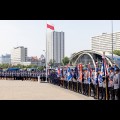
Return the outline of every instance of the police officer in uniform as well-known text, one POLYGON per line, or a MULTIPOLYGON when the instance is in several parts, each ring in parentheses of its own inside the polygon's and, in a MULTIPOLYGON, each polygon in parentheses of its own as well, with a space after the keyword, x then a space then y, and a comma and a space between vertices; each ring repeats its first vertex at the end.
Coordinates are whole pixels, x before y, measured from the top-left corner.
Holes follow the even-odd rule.
POLYGON ((77 81, 78 83, 77 79, 77 75, 75 69, 73 72, 73 90, 76 91, 77 91, 77 81))
POLYGON ((84 73, 83 77, 84 81, 83 82, 83 94, 86 95, 87 95, 87 67, 86 69, 85 67, 84 71, 83 75, 84 73))
POLYGON ((113 80, 114 74, 114 68, 112 67, 108 70, 110 70, 109 76, 108 80, 109 78, 108 84, 109 98, 110 100, 114 100, 114 98, 115 100, 114 95, 115 97, 114 92, 113 80))
POLYGON ((119 69, 117 68, 115 68, 115 74, 113 78, 114 89, 115 95, 115 100, 120 100, 120 76, 119 69))
MULTIPOLYGON (((91 88, 93 91, 93 97, 96 98, 96 85, 95 72, 95 68, 92 69, 91 84, 91 88)), ((92 96, 92 95, 91 94, 91 96, 92 96)))
POLYGON ((102 100, 103 98, 103 75, 102 77, 103 73, 104 72, 99 71, 98 78, 99 91, 99 99, 102 100))
POLYGON ((106 80, 104 75, 103 78, 103 100, 106 100, 106 80))

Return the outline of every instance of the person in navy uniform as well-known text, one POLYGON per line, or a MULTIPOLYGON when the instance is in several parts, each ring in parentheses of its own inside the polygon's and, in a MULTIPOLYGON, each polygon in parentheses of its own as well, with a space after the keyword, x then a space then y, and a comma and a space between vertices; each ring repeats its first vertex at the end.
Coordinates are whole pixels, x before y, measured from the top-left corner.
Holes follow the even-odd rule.
POLYGON ((89 94, 87 92, 87 68, 84 68, 83 79, 84 80, 83 83, 83 94, 85 95, 89 94))
POLYGON ((115 97, 114 92, 113 79, 113 78, 115 74, 114 73, 114 68, 112 67, 110 68, 109 69, 110 73, 109 71, 108 85, 109 97, 110 100, 114 100, 114 98, 115 100, 114 95, 115 97))
POLYGON ((103 100, 106 100, 106 77, 107 76, 103 75, 103 100))
POLYGON ((114 89, 115 95, 115 100, 120 100, 120 74, 119 70, 120 72, 119 68, 115 68, 115 74, 113 78, 114 89))
POLYGON ((102 100, 103 98, 103 71, 102 73, 99 69, 98 74, 98 80, 99 92, 99 99, 102 100))
POLYGON ((93 95, 90 95, 95 98, 96 98, 96 85, 95 72, 95 68, 92 69, 91 84, 91 88, 93 91, 93 95))
POLYGON ((75 70, 73 70, 73 90, 76 91, 77 91, 77 81, 78 83, 77 78, 77 74, 75 70))

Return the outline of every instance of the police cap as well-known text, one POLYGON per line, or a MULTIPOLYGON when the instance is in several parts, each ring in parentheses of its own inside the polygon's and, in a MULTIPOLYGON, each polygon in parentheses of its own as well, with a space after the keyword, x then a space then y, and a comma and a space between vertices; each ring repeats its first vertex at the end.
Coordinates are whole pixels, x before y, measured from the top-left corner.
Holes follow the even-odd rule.
POLYGON ((112 67, 110 67, 109 70, 114 70, 114 68, 112 67))
POLYGON ((119 68, 116 68, 115 66, 114 71, 119 71, 119 68))

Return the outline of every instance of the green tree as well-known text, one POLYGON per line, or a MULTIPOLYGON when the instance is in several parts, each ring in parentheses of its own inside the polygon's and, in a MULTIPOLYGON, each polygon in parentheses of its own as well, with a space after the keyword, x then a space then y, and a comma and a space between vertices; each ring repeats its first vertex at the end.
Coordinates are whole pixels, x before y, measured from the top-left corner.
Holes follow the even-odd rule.
POLYGON ((69 58, 68 57, 64 57, 62 60, 63 64, 66 65, 69 63, 69 58))
POLYGON ((50 59, 49 63, 51 67, 53 67, 55 62, 55 60, 50 59))
POLYGON ((1 68, 5 69, 9 67, 9 64, 0 64, 0 68, 1 68))
POLYGON ((39 68, 38 66, 38 70, 42 71, 43 69, 44 71, 44 66, 40 66, 39 68))
POLYGON ((115 50, 114 49, 113 54, 120 56, 120 50, 115 50))

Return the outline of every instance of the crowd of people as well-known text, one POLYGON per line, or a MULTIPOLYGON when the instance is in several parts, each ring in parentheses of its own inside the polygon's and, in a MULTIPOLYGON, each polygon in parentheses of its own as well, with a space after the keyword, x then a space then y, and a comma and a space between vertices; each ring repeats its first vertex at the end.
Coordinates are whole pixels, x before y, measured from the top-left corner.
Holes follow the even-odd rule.
POLYGON ((8 80, 6 79, 20 80, 38 80, 38 75, 39 77, 42 73, 39 71, 0 71, 0 79, 4 79, 8 80))
POLYGON ((61 72, 56 71, 52 71, 49 75, 49 82, 53 84, 61 86, 67 89, 69 89, 80 93, 87 96, 92 96, 96 99, 103 100, 120 100, 120 72, 119 68, 115 66, 116 67, 109 67, 108 69, 108 73, 105 75, 102 69, 96 68, 98 69, 92 68, 94 69, 89 70, 89 68, 85 68, 78 72, 77 67, 76 65, 76 68, 70 70, 69 66, 65 72, 62 68, 61 72), (80 74, 82 74, 81 80, 80 78, 80 74))
MULTIPOLYGON (((105 74, 105 72, 102 67, 100 68, 92 68, 90 69, 89 67, 80 69, 77 65, 74 70, 69 68, 71 67, 67 67, 67 69, 61 68, 63 69, 57 68, 59 69, 55 71, 55 70, 48 71, 47 78, 48 82, 65 88, 65 89, 69 89, 87 96, 91 96, 95 98, 93 99, 106 100, 120 100, 120 70, 118 67, 114 66, 108 68, 107 74, 105 74)), ((40 79, 44 81, 46 80, 46 72, 36 71, 0 71, 0 79, 4 79, 23 80, 32 80, 36 81, 38 80, 38 76, 40 76, 40 79)))

